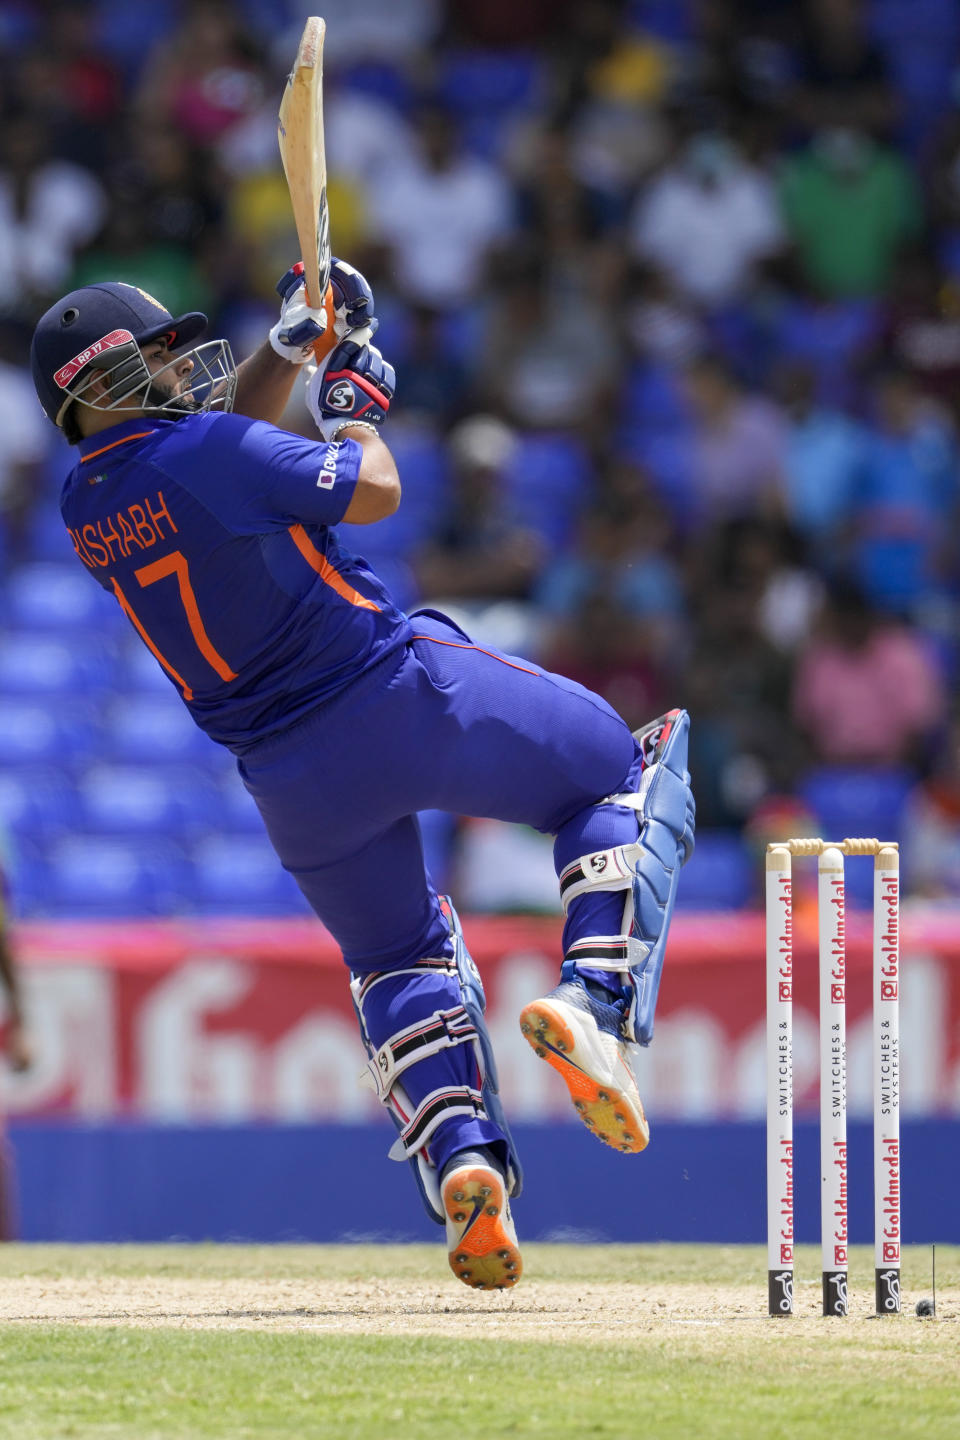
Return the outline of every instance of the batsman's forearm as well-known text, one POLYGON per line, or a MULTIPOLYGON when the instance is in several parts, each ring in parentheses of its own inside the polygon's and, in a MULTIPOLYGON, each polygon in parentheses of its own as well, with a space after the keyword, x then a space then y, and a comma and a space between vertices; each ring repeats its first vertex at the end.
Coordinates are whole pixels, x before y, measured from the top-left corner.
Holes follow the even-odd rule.
POLYGON ((344 426, 337 438, 354 440, 362 447, 362 455, 355 492, 343 518, 349 523, 362 524, 373 523, 394 513, 400 503, 401 491, 399 476, 393 456, 378 434, 367 424, 344 426))
POLYGON ((268 341, 239 365, 237 371, 237 389, 233 411, 253 419, 265 420, 279 425, 288 402, 294 383, 300 372, 300 367, 289 362, 275 352, 268 341))

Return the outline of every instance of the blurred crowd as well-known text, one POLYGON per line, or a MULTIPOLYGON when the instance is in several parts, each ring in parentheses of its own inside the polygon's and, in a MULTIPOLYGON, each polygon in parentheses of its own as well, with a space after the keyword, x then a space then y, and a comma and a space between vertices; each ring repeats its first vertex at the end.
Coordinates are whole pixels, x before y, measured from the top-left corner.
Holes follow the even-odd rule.
MULTIPOLYGON (((765 839, 814 829, 897 836, 914 893, 949 899, 960 888, 960 527, 960 5, 941 0, 326 0, 325 118, 334 250, 368 275, 377 297, 381 347, 399 372, 388 438, 400 462, 405 501, 393 519, 352 536, 408 607, 433 604, 454 614, 474 635, 533 657, 601 691, 635 726, 677 703, 692 710, 692 760, 707 897, 747 900, 755 850, 765 839)), ((136 282, 174 310, 202 308, 241 358, 261 342, 278 311, 274 282, 297 256, 276 138, 276 107, 308 6, 295 0, 188 0, 141 8, 115 0, 0 0, 0 499, 5 576, 57 559, 55 491, 71 460, 37 409, 23 361, 36 315, 66 288, 104 278, 136 282)), ((309 426, 299 395, 286 416, 291 428, 309 426)))

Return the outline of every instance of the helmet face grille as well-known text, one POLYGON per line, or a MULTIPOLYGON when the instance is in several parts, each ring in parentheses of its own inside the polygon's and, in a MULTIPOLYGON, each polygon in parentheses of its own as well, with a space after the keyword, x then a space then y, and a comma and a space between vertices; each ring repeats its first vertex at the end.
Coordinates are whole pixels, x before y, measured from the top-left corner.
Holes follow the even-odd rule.
POLYGON ((178 355, 160 369, 151 373, 136 342, 113 347, 84 368, 70 387, 64 390, 65 400, 56 422, 61 423, 66 410, 75 402, 99 411, 136 410, 175 417, 214 410, 232 411, 237 381, 236 369, 229 343, 222 339, 207 342, 178 355), (188 388, 172 395, 164 394, 164 381, 180 381, 184 359, 192 361, 188 388), (96 400, 92 394, 94 385, 97 389, 96 400), (140 395, 140 403, 131 403, 140 395))

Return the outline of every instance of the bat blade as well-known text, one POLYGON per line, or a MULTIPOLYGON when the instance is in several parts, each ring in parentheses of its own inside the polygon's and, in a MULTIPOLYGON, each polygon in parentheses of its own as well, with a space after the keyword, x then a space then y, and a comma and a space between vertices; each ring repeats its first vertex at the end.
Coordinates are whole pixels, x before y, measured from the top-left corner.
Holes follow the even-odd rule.
POLYGON ((281 99, 278 121, 278 140, 302 256, 307 297, 311 305, 325 308, 327 315, 327 333, 314 345, 319 357, 334 345, 332 296, 330 290, 331 248, 327 199, 322 100, 322 73, 325 21, 315 16, 306 20, 294 64, 281 99))

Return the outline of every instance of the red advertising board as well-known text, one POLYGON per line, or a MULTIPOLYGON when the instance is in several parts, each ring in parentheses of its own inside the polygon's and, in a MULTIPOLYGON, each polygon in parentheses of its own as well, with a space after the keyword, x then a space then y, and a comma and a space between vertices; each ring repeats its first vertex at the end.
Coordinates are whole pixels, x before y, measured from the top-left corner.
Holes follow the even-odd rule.
MULTIPOLYGON (((2 1078, 7 1113, 110 1119, 127 1116, 171 1122, 364 1120, 378 1103, 357 1081, 363 1058, 339 951, 316 921, 190 921, 181 923, 23 924, 15 936, 38 1061, 30 1073, 2 1078)), ((760 1117, 764 1108, 764 993, 762 916, 717 914, 677 917, 672 930, 652 1047, 640 1053, 638 1069, 650 1116, 695 1119, 760 1117)), ((905 908, 903 919, 902 1020, 903 1106, 908 1114, 960 1114, 960 913, 905 908)), ((568 1116, 564 1090, 521 1039, 516 1017, 525 1002, 556 984, 560 921, 551 919, 466 917, 464 931, 487 986, 489 1019, 509 1113, 517 1120, 568 1116)), ((870 1112, 870 917, 851 916, 848 923, 848 1080, 851 1114, 870 1112)), ((817 1068, 817 989, 814 917, 800 908, 796 918, 795 1088, 799 1109, 815 1103, 817 1068)))

